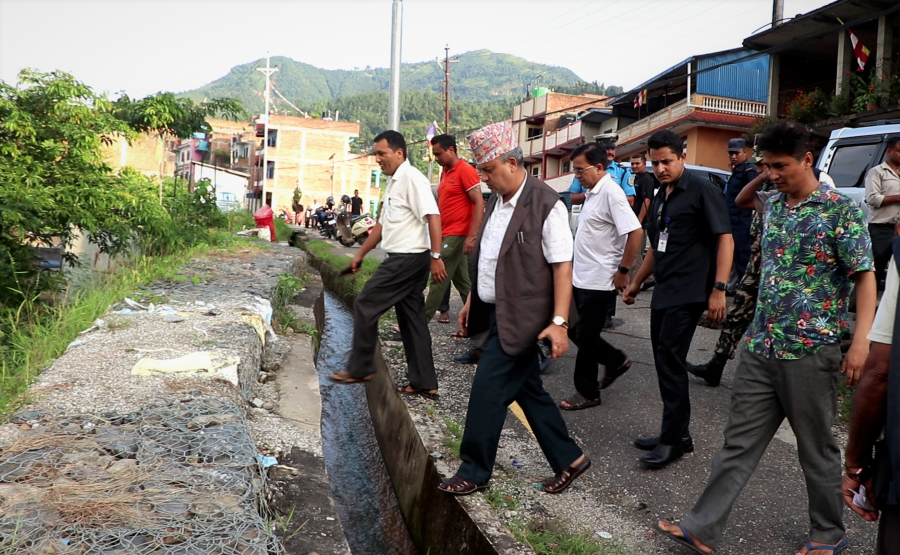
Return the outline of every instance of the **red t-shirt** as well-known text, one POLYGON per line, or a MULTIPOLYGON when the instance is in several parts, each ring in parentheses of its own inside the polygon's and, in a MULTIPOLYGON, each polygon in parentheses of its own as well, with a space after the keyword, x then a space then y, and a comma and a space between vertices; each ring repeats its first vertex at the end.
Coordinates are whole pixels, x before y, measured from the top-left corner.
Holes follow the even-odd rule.
POLYGON ((476 170, 467 162, 460 160, 451 169, 444 172, 438 189, 438 200, 442 229, 442 237, 455 236, 467 236, 470 230, 474 206, 467 192, 474 187, 479 187, 481 182, 476 170))

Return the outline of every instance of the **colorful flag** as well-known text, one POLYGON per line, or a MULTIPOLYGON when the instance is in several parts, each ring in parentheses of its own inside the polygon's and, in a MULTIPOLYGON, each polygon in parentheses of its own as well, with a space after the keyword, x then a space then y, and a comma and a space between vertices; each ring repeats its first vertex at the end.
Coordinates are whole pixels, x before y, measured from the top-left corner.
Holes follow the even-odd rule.
POLYGON ((647 91, 646 89, 636 94, 634 101, 634 108, 636 109, 645 104, 647 100, 647 91))
POLYGON ((429 125, 426 131, 426 139, 430 145, 431 138, 432 139, 436 134, 436 127, 434 123, 430 125, 429 125))
MULTIPOLYGON (((863 71, 866 63, 870 54, 870 50, 862 43, 849 27, 845 27, 849 34, 851 42, 858 65, 857 71, 863 71)), ((836 18, 841 25, 845 24, 840 18, 836 18)))

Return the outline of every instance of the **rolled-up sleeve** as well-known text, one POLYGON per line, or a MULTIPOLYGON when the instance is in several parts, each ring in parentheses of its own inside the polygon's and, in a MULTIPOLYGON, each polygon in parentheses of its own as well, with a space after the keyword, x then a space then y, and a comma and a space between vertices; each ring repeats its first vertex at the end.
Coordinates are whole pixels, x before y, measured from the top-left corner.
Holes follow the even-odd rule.
POLYGON ((542 227, 542 249, 546 261, 550 264, 573 261, 573 238, 568 223, 568 213, 563 202, 559 200, 548 215, 542 227))
POLYGON ((867 205, 873 208, 880 208, 884 200, 884 192, 882 184, 882 175, 880 170, 877 166, 870 169, 867 174, 864 181, 865 185, 866 201, 867 205))

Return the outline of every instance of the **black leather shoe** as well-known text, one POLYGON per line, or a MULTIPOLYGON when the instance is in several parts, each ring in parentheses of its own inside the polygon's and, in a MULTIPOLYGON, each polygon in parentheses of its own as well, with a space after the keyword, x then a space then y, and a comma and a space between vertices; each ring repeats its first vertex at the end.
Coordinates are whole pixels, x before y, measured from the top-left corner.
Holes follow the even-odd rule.
POLYGON ((706 385, 713 387, 717 387, 720 383, 723 372, 728 359, 724 354, 716 353, 708 363, 701 365, 697 365, 687 364, 687 371, 697 377, 705 381, 706 385))
MULTIPOLYGON (((639 438, 634 441, 634 446, 642 450, 649 451, 654 449, 659 442, 659 436, 639 438)), ((691 437, 689 436, 682 440, 682 448, 685 453, 690 453, 694 451, 694 445, 691 437)))
POLYGON ((481 358, 476 356, 471 352, 467 352, 456 356, 452 359, 456 362, 464 364, 477 364, 481 358))
POLYGON ((670 446, 658 444, 653 450, 639 459, 641 466, 647 469, 662 469, 683 456, 684 452, 682 445, 670 446))

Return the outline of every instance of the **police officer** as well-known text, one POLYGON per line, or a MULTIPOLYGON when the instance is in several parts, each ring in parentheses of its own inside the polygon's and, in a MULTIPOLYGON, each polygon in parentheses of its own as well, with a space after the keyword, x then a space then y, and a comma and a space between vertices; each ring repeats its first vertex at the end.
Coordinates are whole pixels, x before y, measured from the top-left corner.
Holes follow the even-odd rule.
POLYGON ((748 155, 744 139, 737 138, 729 140, 727 148, 732 167, 732 172, 725 189, 726 204, 728 208, 734 242, 734 259, 733 266, 727 289, 728 295, 734 295, 734 291, 744 274, 751 255, 750 227, 753 219, 753 210, 748 210, 740 207, 734 202, 737 196, 745 186, 759 175, 755 166, 748 161, 748 155))

